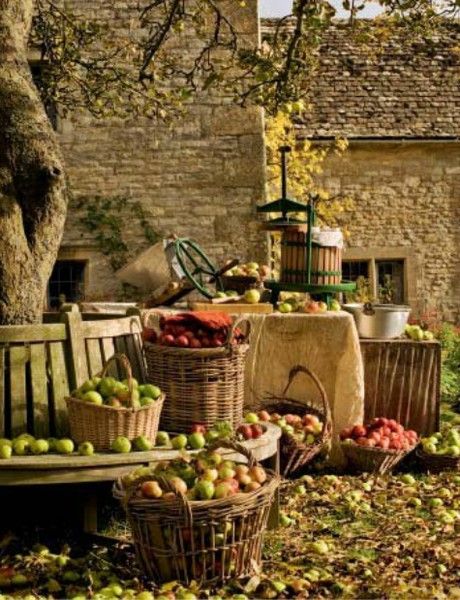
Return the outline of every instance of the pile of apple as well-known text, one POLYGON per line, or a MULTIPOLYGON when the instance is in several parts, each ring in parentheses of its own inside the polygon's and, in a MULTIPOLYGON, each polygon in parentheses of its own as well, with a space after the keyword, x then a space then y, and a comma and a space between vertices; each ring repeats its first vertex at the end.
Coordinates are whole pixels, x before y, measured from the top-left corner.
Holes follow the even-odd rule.
POLYGON ((256 262, 248 262, 250 263, 241 264, 234 267, 226 272, 225 271, 225 276, 232 277, 253 277, 257 279, 257 281, 263 281, 267 279, 270 275, 270 267, 267 265, 260 265, 256 262))
POLYGON ((383 417, 375 418, 367 425, 357 425, 345 429, 340 433, 340 437, 343 442, 349 444, 355 444, 369 448, 379 448, 384 450, 401 451, 406 451, 416 446, 418 442, 418 434, 413 430, 407 430, 399 423, 396 420, 383 417))
POLYGON ((443 432, 438 432, 428 437, 422 438, 421 442, 423 449, 427 454, 455 457, 460 457, 460 430, 454 427, 443 432))
POLYGON ((432 331, 422 329, 419 325, 415 325, 407 324, 405 327, 405 336, 415 341, 430 341, 434 339, 434 335, 432 331))
MULTIPOLYGON (((185 321, 179 325, 175 320, 171 321, 167 318, 160 321, 160 327, 161 331, 156 340, 158 344, 167 346, 196 349, 203 348, 215 348, 224 346, 228 337, 228 328, 224 327, 216 329, 207 328, 196 320, 185 321)), ((244 337, 242 332, 237 328, 234 336, 235 344, 243 341, 244 337)))
POLYGON ((220 439, 227 439, 231 437, 233 433, 232 425, 226 421, 220 421, 215 423, 213 427, 208 429, 205 424, 196 423, 192 424, 189 434, 181 433, 172 437, 166 431, 158 431, 156 438, 156 446, 166 447, 170 447, 176 450, 201 450, 207 445, 220 439))
MULTIPOLYGON (((282 415, 275 413, 270 414, 267 410, 261 410, 257 413, 247 413, 244 420, 253 427, 261 422, 271 422, 281 428, 284 436, 299 443, 310 445, 315 443, 318 437, 323 430, 324 424, 316 415, 310 414, 298 415, 289 413, 282 415)), ((239 432, 243 426, 239 427, 238 432, 239 432)))
MULTIPOLYGON (((264 434, 266 430, 259 421, 263 421, 258 414, 251 412, 245 415, 244 419, 245 423, 240 425, 237 429, 237 437, 243 440, 256 439, 260 438, 264 434)), ((268 419, 264 419, 267 421, 268 419)))
POLYGON ((325 313, 328 311, 336 312, 341 310, 340 304, 337 300, 333 299, 328 306, 325 302, 321 301, 307 300, 303 305, 297 296, 293 296, 285 299, 278 303, 278 311, 284 314, 294 312, 302 312, 310 314, 320 314, 325 313))
POLYGON ((128 380, 119 381, 112 377, 93 377, 82 384, 73 394, 73 396, 95 405, 104 405, 116 408, 125 408, 130 407, 139 408, 154 403, 161 395, 161 390, 157 386, 150 384, 138 384, 137 380, 133 378, 132 383, 133 389, 130 393, 128 380))
POLYGON ((154 470, 147 467, 138 469, 122 478, 125 489, 134 485, 137 489, 136 494, 140 497, 154 499, 159 498, 168 499, 175 498, 175 493, 170 489, 187 496, 189 500, 207 500, 225 498, 240 493, 248 493, 259 489, 267 479, 267 475, 263 467, 259 466, 250 467, 224 458, 218 451, 203 451, 192 458, 188 457, 182 457, 168 463, 160 463, 154 470))

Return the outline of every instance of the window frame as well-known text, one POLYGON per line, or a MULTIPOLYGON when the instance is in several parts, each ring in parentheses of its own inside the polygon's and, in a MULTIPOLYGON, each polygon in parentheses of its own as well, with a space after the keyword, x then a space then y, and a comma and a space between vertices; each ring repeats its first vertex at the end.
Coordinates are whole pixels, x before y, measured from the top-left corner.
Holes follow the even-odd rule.
POLYGON ((378 298, 378 276, 377 261, 394 261, 398 260, 403 262, 403 276, 404 280, 403 297, 404 304, 416 307, 418 303, 416 290, 417 274, 418 268, 415 253, 411 248, 401 247, 363 248, 353 247, 344 249, 343 258, 344 261, 351 261, 368 262, 368 268, 371 291, 373 297, 378 298))

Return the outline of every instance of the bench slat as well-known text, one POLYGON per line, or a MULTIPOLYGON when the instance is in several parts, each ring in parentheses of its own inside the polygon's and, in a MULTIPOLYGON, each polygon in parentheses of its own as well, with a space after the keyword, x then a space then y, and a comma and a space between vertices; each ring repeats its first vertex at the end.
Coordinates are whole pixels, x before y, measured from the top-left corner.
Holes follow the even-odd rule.
POLYGON ((103 367, 101 352, 100 341, 99 339, 86 339, 86 351, 90 377, 92 377, 100 373, 103 367))
POLYGON ((0 341, 10 343, 21 342, 26 342, 59 341, 63 341, 67 339, 67 334, 65 324, 44 324, 42 325, 30 325, 22 326, 18 325, 6 326, 0 326, 0 341))
POLYGON ((12 346, 9 348, 10 360, 10 388, 11 396, 10 400, 11 404, 11 435, 15 436, 26 431, 27 427, 27 408, 26 385, 26 366, 30 353, 29 347, 23 346, 12 346))
POLYGON ((46 366, 46 350, 44 344, 35 343, 30 346, 31 389, 32 389, 33 412, 34 416, 34 435, 38 437, 49 437, 49 420, 48 389, 48 380, 46 366))
POLYGON ((65 397, 69 395, 69 386, 66 366, 64 352, 64 347, 61 342, 49 343, 49 355, 51 371, 51 403, 52 405, 51 414, 54 414, 55 433, 59 435, 64 435, 67 431, 67 410, 65 401, 65 397))
POLYGON ((5 371, 5 350, 3 346, 0 346, 0 436, 6 436, 5 410, 5 385, 4 381, 5 371))

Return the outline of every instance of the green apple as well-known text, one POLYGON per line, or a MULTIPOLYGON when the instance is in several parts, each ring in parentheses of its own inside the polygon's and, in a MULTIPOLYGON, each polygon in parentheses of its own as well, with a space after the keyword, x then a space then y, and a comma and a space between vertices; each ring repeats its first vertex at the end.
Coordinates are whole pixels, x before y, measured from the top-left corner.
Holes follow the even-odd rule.
POLYGON ((80 443, 78 447, 78 453, 83 456, 90 456, 94 454, 94 448, 92 443, 88 441, 87 441, 80 443))
POLYGON ((318 303, 318 312, 326 312, 328 307, 326 303, 322 301, 321 301, 319 302, 318 303))
POLYGON ((142 591, 135 596, 135 600, 154 600, 154 596, 152 592, 146 591, 142 591))
POLYGON ((38 455, 42 454, 46 454, 49 450, 49 444, 47 440, 43 439, 38 439, 33 442, 32 442, 30 447, 33 454, 38 455))
POLYGON ((217 291, 215 295, 214 294, 214 298, 219 299, 225 298, 227 297, 225 292, 223 291, 217 291))
POLYGON ((11 446, 4 444, 0 446, 0 459, 8 459, 12 457, 13 451, 12 446, 11 446))
POLYGON ((146 397, 153 398, 154 400, 158 399, 161 395, 161 390, 159 387, 152 384, 145 384, 142 386, 142 390, 141 395, 146 397))
POLYGON ((170 438, 168 433, 164 431, 158 431, 157 435, 156 436, 156 445, 159 446, 166 446, 170 444, 170 438))
POLYGON ((256 304, 260 302, 261 295, 259 291, 255 289, 250 289, 245 292, 244 297, 244 301, 249 304, 256 304))
POLYGON ((430 341, 434 339, 434 335, 433 332, 427 330, 423 332, 423 339, 427 341, 430 341))
POLYGON ((147 406, 151 405, 155 403, 155 400, 152 398, 145 396, 140 398, 140 405, 143 406, 147 406))
POLYGON ((98 405, 102 405, 103 403, 103 398, 101 394, 96 391, 89 391, 82 395, 82 400, 86 401, 86 402, 98 405))
POLYGON ((121 453, 129 453, 131 450, 131 443, 129 439, 123 436, 118 436, 112 443, 111 448, 114 452, 121 453))
POLYGON ((339 302, 335 299, 334 299, 330 302, 329 309, 331 311, 332 311, 336 312, 341 310, 341 306, 339 302))
POLYGON ((4 438, 0 438, 0 446, 6 445, 7 446, 12 447, 13 443, 10 439, 4 438))
POLYGON ((451 445, 453 446, 449 446, 447 450, 447 453, 449 456, 456 457, 460 456, 460 447, 457 445, 451 445))
POLYGON ((56 450, 57 438, 51 437, 47 439, 49 447, 49 452, 55 452, 56 450))
POLYGON ((314 553, 319 554, 324 554, 322 555, 328 554, 330 549, 328 543, 323 540, 319 540, 311 543, 311 549, 314 553))
POLYGON ((226 290, 226 292, 225 292, 227 297, 232 297, 239 296, 239 293, 235 290, 226 290))
MULTIPOLYGON (((134 388, 138 388, 139 386, 137 379, 133 378, 131 379, 131 383, 134 388)), ((128 379, 124 379, 121 383, 129 388, 130 382, 128 379)))
POLYGON ((201 449, 205 446, 206 442, 205 438, 203 434, 198 432, 194 432, 188 436, 188 442, 190 445, 192 449, 201 449))
POLYGON ((287 302, 283 302, 279 304, 278 308, 279 312, 285 314, 293 312, 294 308, 292 304, 287 302))
POLYGON ((14 454, 19 455, 25 455, 29 452, 30 446, 30 442, 26 439, 16 439, 13 443, 13 450, 14 454))
POLYGON ((174 449, 178 450, 185 449, 187 445, 188 441, 188 437, 184 434, 180 434, 171 439, 171 444, 174 449))
POLYGON ((99 383, 98 388, 99 393, 104 397, 109 397, 114 395, 114 390, 118 382, 112 377, 103 377, 99 383))
POLYGON ((442 499, 437 497, 434 497, 429 500, 428 504, 430 508, 437 508, 443 505, 444 504, 442 499))
POLYGON ((401 476, 401 481, 406 484, 411 485, 415 484, 416 482, 415 478, 410 474, 408 473, 406 473, 401 476))
POLYGON ((430 454, 436 454, 437 452, 437 446, 434 444, 425 442, 422 444, 423 446, 424 451, 430 454))
POLYGON ((58 453, 63 454, 71 454, 74 450, 74 444, 72 440, 67 438, 63 438, 63 439, 58 440, 56 444, 56 449, 58 453))
POLYGON ((208 444, 219 439, 219 432, 213 429, 211 429, 205 433, 205 439, 208 444))
POLYGON ((95 383, 92 379, 85 381, 80 387, 78 391, 80 391, 83 395, 87 392, 96 390, 97 385, 95 383))
POLYGON ((456 429, 450 429, 447 434, 446 438, 448 443, 451 445, 459 445, 460 443, 460 432, 456 429))
POLYGON ((198 498, 204 500, 209 500, 213 498, 215 491, 215 487, 212 481, 206 480, 200 480, 195 486, 195 492, 198 498))
POLYGON ((135 450, 140 451, 148 451, 152 449, 153 445, 151 441, 145 436, 142 435, 137 437, 133 440, 133 445, 135 450))
POLYGON ((259 422, 259 418, 257 414, 253 412, 250 412, 246 414, 244 418, 245 422, 250 424, 254 424, 259 422))
POLYGON ((24 440, 28 442, 30 445, 35 439, 35 437, 30 434, 26 433, 22 433, 15 438, 15 440, 24 440))

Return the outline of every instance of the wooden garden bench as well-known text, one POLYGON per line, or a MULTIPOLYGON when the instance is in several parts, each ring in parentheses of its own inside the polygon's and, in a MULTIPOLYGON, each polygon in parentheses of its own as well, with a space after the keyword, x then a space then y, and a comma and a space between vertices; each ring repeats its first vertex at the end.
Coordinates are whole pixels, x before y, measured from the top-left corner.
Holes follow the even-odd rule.
MULTIPOLYGON (((86 380, 100 372, 105 362, 115 353, 121 352, 127 355, 131 363, 134 377, 145 381, 145 365, 143 353, 140 317, 136 315, 114 318, 108 316, 82 315, 77 311, 46 315, 44 325, 0 327, 0 437, 13 437, 25 431, 37 437, 66 437, 69 433, 65 397, 86 380)), ((52 454, 39 456, 17 456, 0 461, 0 486, 71 484, 110 482, 136 467, 155 463, 177 457, 177 451, 156 449, 150 452, 137 452, 126 454, 96 454, 92 456, 64 456, 52 454)), ((270 435, 247 442, 258 460, 271 459, 271 468, 277 468, 278 440, 281 432, 278 427, 270 426, 270 435)), ((88 534, 97 532, 97 491, 88 491, 87 485, 82 500, 84 512, 84 529, 88 534)), ((117 373, 115 364, 110 374, 123 378, 125 374, 117 373)))

